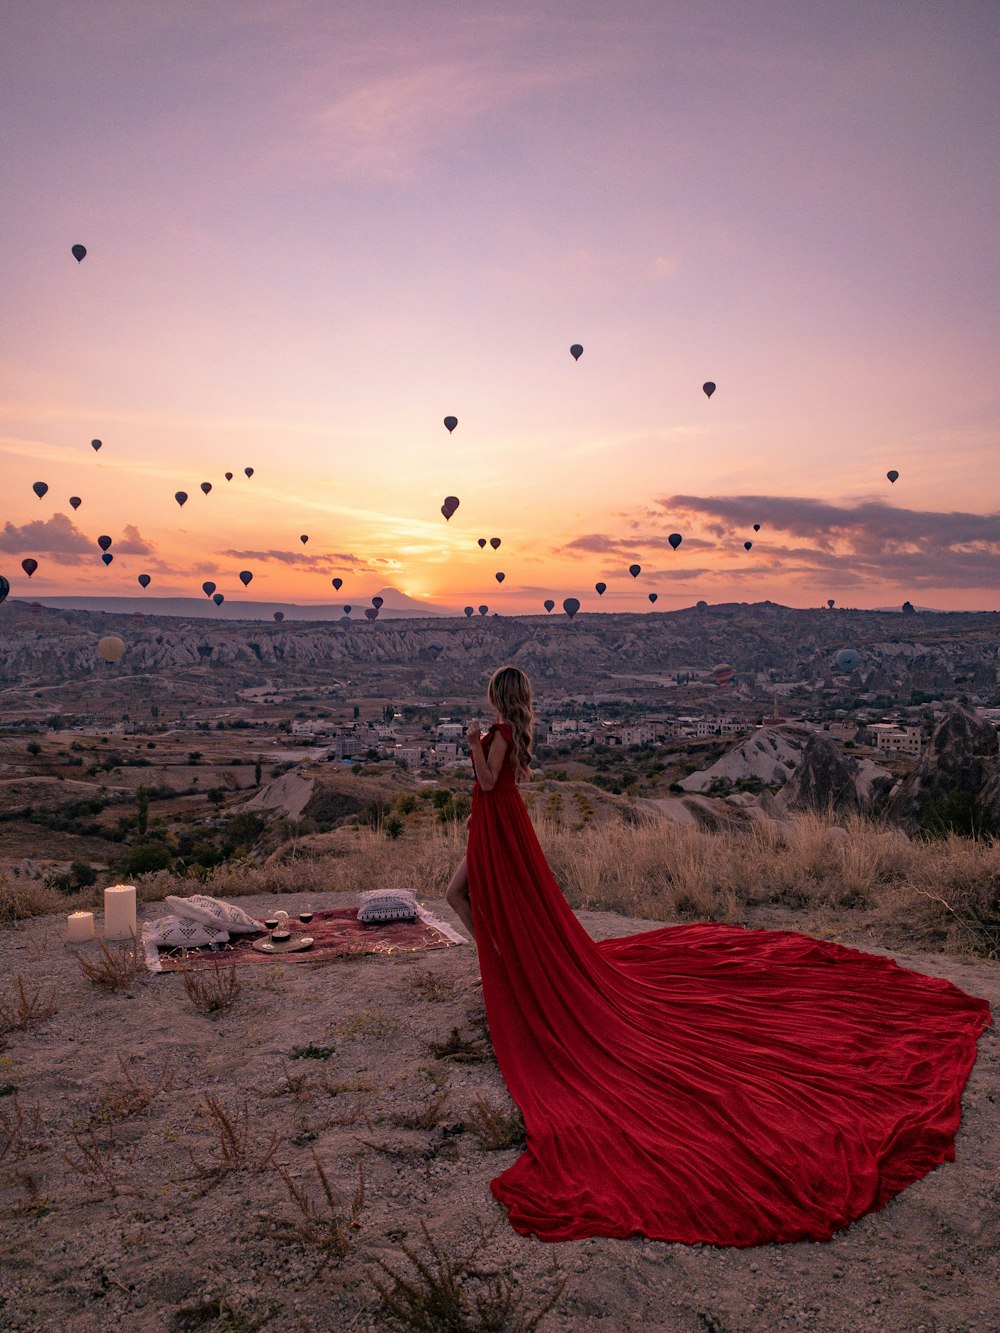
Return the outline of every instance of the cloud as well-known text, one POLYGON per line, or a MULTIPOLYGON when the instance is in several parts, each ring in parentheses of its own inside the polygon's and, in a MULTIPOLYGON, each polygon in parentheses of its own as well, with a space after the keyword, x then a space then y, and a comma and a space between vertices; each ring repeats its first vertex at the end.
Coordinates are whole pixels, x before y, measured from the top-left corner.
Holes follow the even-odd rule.
POLYGON ((114 545, 113 549, 116 554, 124 554, 149 556, 153 554, 153 546, 142 537, 137 528, 130 524, 125 526, 123 538, 114 545))
POLYGON ((311 554, 304 552, 269 550, 241 550, 227 549, 220 554, 234 559, 264 563, 274 562, 304 569, 326 571, 334 566, 355 568, 366 567, 368 563, 352 555, 342 553, 320 554, 311 554))
POLYGON ((95 544, 80 531, 66 515, 58 513, 46 520, 35 520, 18 527, 8 521, 0 532, 0 552, 37 555, 42 554, 54 556, 60 563, 72 564, 79 563, 79 556, 93 554, 95 544))

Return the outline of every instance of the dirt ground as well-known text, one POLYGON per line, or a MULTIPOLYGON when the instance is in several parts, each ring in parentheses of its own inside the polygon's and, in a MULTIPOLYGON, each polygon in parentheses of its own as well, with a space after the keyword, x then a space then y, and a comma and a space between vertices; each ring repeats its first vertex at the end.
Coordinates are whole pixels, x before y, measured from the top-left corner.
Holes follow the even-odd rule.
MULTIPOLYGON (((520 1149, 486 1150, 472 1130, 475 1099, 513 1110, 486 1036, 475 948, 466 946, 396 958, 369 957, 314 966, 275 963, 239 970, 243 989, 231 1008, 215 1017, 196 1012, 179 974, 142 975, 127 993, 105 994, 86 979, 63 937, 63 918, 47 917, 0 931, 0 996, 10 998, 16 978, 54 998, 58 1011, 37 1027, 9 1034, 0 1062, 0 1324, 4 1330, 161 1330, 195 1328, 343 1331, 385 1328, 372 1278, 389 1283, 376 1258, 413 1277, 403 1245, 430 1259, 421 1221, 442 1252, 458 1257, 486 1236, 466 1283, 473 1293, 499 1272, 515 1281, 522 1310, 536 1311, 564 1278, 563 1293, 539 1327, 546 1333, 583 1329, 601 1333, 758 1333, 797 1328, 828 1333, 991 1333, 1000 1328, 1000 1054, 995 1025, 984 1033, 963 1099, 955 1158, 828 1241, 732 1248, 604 1239, 549 1244, 514 1233, 488 1182, 515 1161, 520 1149), (363 1167, 365 1192, 356 1227, 346 1227, 346 1256, 324 1265, 322 1248, 305 1238, 283 1240, 282 1221, 305 1224, 294 1189, 320 1219, 329 1213, 315 1162, 319 1159, 347 1217, 363 1167), (479 1063, 434 1058, 426 1043, 445 1041, 454 1027, 488 1055, 479 1063), (404 1128, 394 1121, 428 1109, 439 1089, 447 1094, 432 1128, 404 1128), (218 1173, 225 1127, 209 1103, 223 1110, 235 1135, 234 1170, 218 1173)), ((946 978, 1000 1010, 1000 965, 935 954, 892 953, 902 966, 946 978)), ((602 912, 578 914, 593 938, 632 934, 665 924, 602 912)), ((790 912, 752 922, 756 927, 806 930, 790 912)), ((886 955, 866 934, 843 932, 832 938, 886 955)), ((352 895, 311 896, 314 908, 352 905, 352 895)), ((240 898, 239 905, 259 916, 274 898, 240 898)), ((459 925, 442 900, 427 899, 429 909, 459 925)), ((146 904, 140 917, 165 915, 162 904, 146 904)), ((280 905, 293 912, 301 903, 291 894, 280 905)))

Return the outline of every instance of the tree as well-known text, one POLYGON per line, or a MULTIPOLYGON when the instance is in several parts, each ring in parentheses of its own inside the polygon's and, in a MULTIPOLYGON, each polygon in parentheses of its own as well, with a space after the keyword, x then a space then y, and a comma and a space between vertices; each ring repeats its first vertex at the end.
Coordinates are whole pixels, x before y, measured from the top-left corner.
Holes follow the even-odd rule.
POLYGON ((260 759, 258 759, 255 764, 254 770, 255 784, 258 788, 261 784, 262 776, 262 765, 260 759))
POLYGON ((145 786, 138 786, 136 793, 136 825, 139 835, 145 835, 148 824, 149 798, 148 792, 145 786))
POLYGON ((359 720, 360 713, 359 706, 355 704, 353 708, 353 716, 355 720, 359 720))
POLYGON ((225 791, 223 787, 219 786, 214 786, 208 790, 207 794, 208 798, 217 809, 221 807, 225 800, 225 791))
POLYGON ((39 743, 33 740, 34 741, 29 742, 26 748, 28 753, 33 757, 38 756, 41 752, 41 747, 39 743))

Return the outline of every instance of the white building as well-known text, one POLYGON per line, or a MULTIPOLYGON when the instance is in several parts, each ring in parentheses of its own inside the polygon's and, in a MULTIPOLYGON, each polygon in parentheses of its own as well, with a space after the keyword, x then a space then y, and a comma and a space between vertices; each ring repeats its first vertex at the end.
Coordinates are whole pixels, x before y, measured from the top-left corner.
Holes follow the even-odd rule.
POLYGON ((921 728, 883 723, 869 725, 869 731, 874 735, 877 750, 881 752, 895 751, 920 756, 922 745, 921 728))

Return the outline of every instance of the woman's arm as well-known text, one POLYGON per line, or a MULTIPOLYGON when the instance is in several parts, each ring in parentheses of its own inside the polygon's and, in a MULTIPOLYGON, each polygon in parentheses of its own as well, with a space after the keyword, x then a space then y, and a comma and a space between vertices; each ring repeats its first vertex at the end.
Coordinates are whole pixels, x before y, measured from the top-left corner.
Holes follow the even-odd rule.
POLYGON ((469 743, 476 775, 482 790, 489 791, 495 786, 508 746, 507 738, 499 731, 495 732, 491 743, 488 758, 483 749, 478 725, 473 723, 466 734, 469 743))

